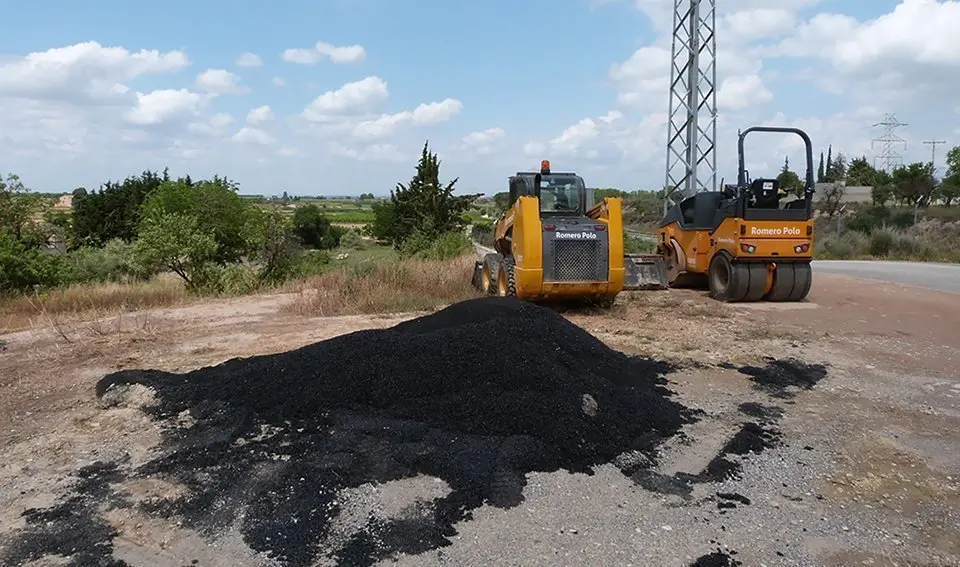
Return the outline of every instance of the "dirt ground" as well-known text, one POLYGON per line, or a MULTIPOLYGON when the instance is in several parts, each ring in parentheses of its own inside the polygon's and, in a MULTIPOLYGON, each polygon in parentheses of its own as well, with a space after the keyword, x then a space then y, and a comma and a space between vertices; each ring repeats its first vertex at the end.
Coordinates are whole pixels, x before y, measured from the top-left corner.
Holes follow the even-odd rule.
MULTIPOLYGON (((397 560, 403 565, 688 565, 717 549, 746 565, 960 565, 960 296, 818 274, 808 302, 792 305, 724 305, 685 289, 625 294, 609 312, 568 312, 567 317, 616 349, 681 363, 685 369, 669 376, 670 386, 687 405, 703 409, 706 417, 664 448, 657 468, 664 478, 676 472, 698 473, 745 420, 743 403, 775 408, 784 445, 745 459, 742 477, 679 495, 662 486, 640 486, 603 467, 593 476, 561 473, 531 475, 521 506, 508 510, 485 507, 457 528, 451 547, 397 560), (762 365, 788 356, 827 366, 827 376, 813 388, 791 395, 761 390, 736 365, 762 365), (725 493, 739 495, 738 504, 722 505, 725 493)), ((102 375, 124 367, 184 371, 239 357, 280 352, 356 330, 387 327, 416 315, 304 318, 277 312, 292 297, 279 295, 219 301, 199 306, 137 313, 1 336, 7 347, 0 352, 0 549, 24 523, 25 510, 47 507, 72 490, 72 472, 95 461, 127 455, 132 466, 147 461, 160 440, 160 427, 141 412, 135 399, 109 404, 95 398, 93 386, 102 375)), ((133 565, 262 565, 238 534, 226 531, 213 542, 180 526, 130 512, 112 512, 106 519, 119 533, 113 555, 133 565)), ((117 488, 136 501, 173 493, 182 487, 140 481, 117 488)), ((46 557, 33 565, 65 564, 64 558, 46 557)), ((387 499, 396 486, 377 493, 387 499)))

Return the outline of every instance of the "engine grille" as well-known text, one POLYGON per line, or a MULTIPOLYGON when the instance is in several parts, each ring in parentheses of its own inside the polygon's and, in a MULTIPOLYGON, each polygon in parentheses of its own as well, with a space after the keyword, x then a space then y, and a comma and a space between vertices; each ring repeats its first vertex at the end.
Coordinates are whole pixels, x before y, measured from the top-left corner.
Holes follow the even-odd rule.
POLYGON ((557 281, 596 281, 605 279, 604 275, 600 273, 602 265, 598 241, 570 240, 558 240, 554 242, 555 248, 555 258, 554 275, 557 281))

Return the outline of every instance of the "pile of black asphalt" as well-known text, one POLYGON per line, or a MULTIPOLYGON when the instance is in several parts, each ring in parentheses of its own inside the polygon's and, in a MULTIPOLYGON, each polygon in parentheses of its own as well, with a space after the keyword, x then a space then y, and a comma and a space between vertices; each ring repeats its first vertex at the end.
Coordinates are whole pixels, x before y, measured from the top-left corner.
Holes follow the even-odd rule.
POLYGON ((619 353, 552 310, 510 298, 485 298, 467 301, 387 329, 355 332, 279 354, 238 359, 184 374, 137 370, 107 374, 97 385, 97 395, 138 383, 154 390, 158 401, 148 412, 168 425, 161 455, 134 474, 165 477, 188 488, 187 496, 151 503, 150 513, 176 518, 186 525, 210 534, 236 524, 250 548, 285 565, 311 565, 321 557, 351 565, 369 564, 401 552, 415 554, 449 545, 457 524, 483 504, 509 508, 520 503, 527 472, 564 470, 589 474, 595 466, 616 461, 629 476, 631 467, 651 465, 656 447, 694 419, 695 413, 673 399, 664 376, 673 369, 665 362, 619 353), (397 518, 372 515, 346 537, 337 525, 344 508, 344 490, 423 476, 442 479, 449 488, 445 495, 411 506, 397 518), (187 411, 193 424, 190 428, 175 426, 187 411))

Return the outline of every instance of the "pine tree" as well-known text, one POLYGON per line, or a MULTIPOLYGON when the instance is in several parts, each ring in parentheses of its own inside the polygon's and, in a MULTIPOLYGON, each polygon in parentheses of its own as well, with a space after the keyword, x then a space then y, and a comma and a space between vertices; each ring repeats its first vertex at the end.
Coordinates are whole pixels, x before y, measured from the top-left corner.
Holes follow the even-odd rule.
POLYGON ((452 196, 457 178, 445 185, 441 184, 439 177, 440 161, 437 156, 429 151, 429 142, 425 142, 415 174, 407 186, 399 182, 391 194, 391 200, 393 204, 393 216, 392 239, 398 247, 416 232, 426 237, 437 237, 445 233, 459 229, 464 223, 462 215, 479 195, 452 196))
POLYGON ((824 182, 824 177, 825 173, 824 168, 824 155, 822 151, 820 153, 819 164, 817 172, 817 177, 816 182, 820 183, 824 182))
POLYGON ((825 181, 828 182, 832 181, 832 162, 833 164, 832 155, 832 145, 828 146, 828 151, 826 163, 826 168, 824 178, 825 181))
POLYGON ((785 156, 784 163, 784 164, 781 170, 781 173, 786 173, 790 171, 789 166, 789 156, 785 156))

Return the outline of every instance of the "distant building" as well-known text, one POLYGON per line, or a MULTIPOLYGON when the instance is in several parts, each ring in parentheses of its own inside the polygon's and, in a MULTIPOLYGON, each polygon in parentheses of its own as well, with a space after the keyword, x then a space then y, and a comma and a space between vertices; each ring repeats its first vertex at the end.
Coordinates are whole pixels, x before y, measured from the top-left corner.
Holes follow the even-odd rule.
MULTIPOLYGON (((847 186, 842 182, 839 183, 844 186, 841 202, 846 203, 868 203, 872 202, 872 186, 847 186)), ((815 183, 815 199, 820 199, 833 183, 815 183)))

